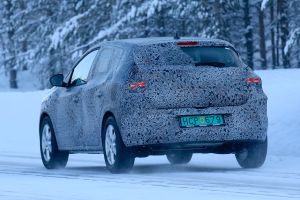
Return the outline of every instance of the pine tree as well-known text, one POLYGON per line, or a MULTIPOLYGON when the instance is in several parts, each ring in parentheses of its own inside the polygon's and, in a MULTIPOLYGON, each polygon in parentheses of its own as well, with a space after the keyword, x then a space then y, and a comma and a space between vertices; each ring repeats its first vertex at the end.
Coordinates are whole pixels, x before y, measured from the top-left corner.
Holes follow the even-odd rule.
POLYGON ((262 1, 259 1, 256 6, 257 11, 259 14, 258 13, 259 23, 259 37, 260 43, 259 48, 260 52, 261 68, 263 69, 267 69, 267 57, 266 46, 265 29, 265 21, 264 23, 265 18, 265 14, 263 9, 261 9, 261 7, 262 1))
POLYGON ((258 69, 257 65, 267 69, 268 63, 273 68, 286 67, 300 67, 300 0, 257 0, 253 1, 247 0, 209 0, 205 1, 191 0, 78 0, 38 0, 34 1, 16 0, 2 0, 0 4, 0 69, 10 76, 10 87, 18 87, 17 77, 24 70, 29 70, 41 89, 50 87, 48 78, 55 73, 68 73, 77 59, 90 47, 102 41, 128 38, 166 36, 174 36, 176 32, 181 36, 197 36, 207 38, 219 38, 231 42, 238 50, 248 66, 258 69))
POLYGON ((272 0, 270 2, 270 21, 271 37, 271 47, 272 63, 272 69, 275 69, 276 63, 276 57, 275 48, 276 50, 275 41, 275 28, 274 24, 275 26, 274 15, 274 1, 272 0))
POLYGON ((253 58, 254 49, 253 44, 253 34, 252 30, 253 28, 251 24, 250 6, 249 1, 250 0, 243 0, 244 19, 245 37, 246 42, 245 45, 247 49, 247 65, 252 68, 254 67, 253 58))
POLYGON ((2 13, 2 17, 1 15, 2 21, 3 30, 2 37, 2 46, 3 46, 5 50, 4 55, 4 61, 5 71, 9 73, 9 78, 10 88, 14 89, 18 88, 17 82, 16 55, 16 48, 15 38, 16 26, 15 26, 13 18, 15 13, 15 3, 17 3, 13 0, 3 0, 1 3, 2 13))
POLYGON ((284 68, 288 68, 290 67, 289 52, 285 53, 284 50, 288 37, 289 33, 288 14, 288 4, 287 0, 280 0, 276 3, 278 4, 279 18, 280 29, 281 33, 280 36, 281 42, 281 46, 280 50, 281 50, 282 63, 284 68))

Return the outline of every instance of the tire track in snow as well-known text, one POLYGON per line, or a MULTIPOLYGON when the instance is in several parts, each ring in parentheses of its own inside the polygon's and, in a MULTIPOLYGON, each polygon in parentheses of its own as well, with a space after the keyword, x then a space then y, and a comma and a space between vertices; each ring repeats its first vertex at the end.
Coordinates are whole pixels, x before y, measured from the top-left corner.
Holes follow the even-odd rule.
MULTIPOLYGON (((108 173, 109 172, 102 173, 100 166, 98 174, 96 168, 92 171, 84 167, 77 168, 71 167, 66 169, 54 171, 47 171, 41 167, 39 168, 34 165, 20 166, 16 166, 10 162, 5 163, 0 161, 0 174, 7 174, 19 176, 36 176, 48 178, 52 178, 73 179, 85 181, 91 181, 108 182, 120 184, 132 184, 147 185, 166 188, 170 187, 181 188, 181 189, 186 188, 214 192, 233 193, 253 196, 266 197, 300 198, 299 182, 294 184, 287 181, 292 177, 275 177, 279 179, 286 179, 283 184, 276 185, 271 182, 266 182, 269 184, 255 183, 248 183, 247 178, 243 180, 240 176, 254 176, 255 177, 263 175, 269 175, 262 172, 245 171, 243 172, 217 172, 219 173, 211 172, 198 172, 195 177, 195 172, 186 171, 187 177, 182 177, 183 173, 180 171, 180 176, 173 177, 168 173, 152 173, 148 175, 142 174, 137 170, 133 169, 133 173, 129 174, 115 176, 108 173), (238 182, 234 179, 229 178, 232 176, 238 176, 241 180, 238 182), (222 178, 217 176, 222 175, 222 178), (190 177, 191 174, 194 177, 190 177), (14 168, 10 166, 15 166, 14 168)), ((176 174, 175 171, 170 174, 176 174)), ((136 166, 138 169, 140 166, 136 166)))

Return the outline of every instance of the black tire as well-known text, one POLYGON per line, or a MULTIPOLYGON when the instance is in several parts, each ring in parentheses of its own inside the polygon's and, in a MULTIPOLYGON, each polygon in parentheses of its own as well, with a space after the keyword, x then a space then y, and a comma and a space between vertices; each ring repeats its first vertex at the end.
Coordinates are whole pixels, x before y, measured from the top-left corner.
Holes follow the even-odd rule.
POLYGON ((248 143, 242 146, 242 148, 235 154, 237 161, 242 168, 257 168, 261 167, 264 163, 266 158, 267 153, 268 141, 266 137, 265 141, 259 142, 254 142, 248 143))
POLYGON ((193 154, 191 152, 177 151, 179 152, 175 152, 169 153, 166 155, 169 162, 174 165, 177 164, 186 164, 190 162, 193 154))
POLYGON ((49 117, 47 116, 42 120, 40 128, 40 151, 43 164, 47 169, 51 169, 64 168, 66 165, 68 161, 69 153, 68 151, 62 151, 58 150, 57 142, 55 136, 55 134, 52 123, 49 117), (48 140, 52 143, 47 145, 51 147, 51 151, 49 154, 48 160, 46 157, 44 153, 43 152, 42 142, 43 136, 43 131, 45 127, 45 129, 49 128, 51 137, 52 138, 48 140))
POLYGON ((104 126, 102 130, 102 141, 104 156, 106 167, 111 173, 125 173, 130 171, 133 167, 135 158, 133 152, 125 146, 121 137, 119 129, 115 120, 113 117, 108 117, 105 122, 104 126), (114 162, 110 162, 108 156, 110 155, 107 150, 106 145, 106 135, 108 134, 109 130, 108 130, 111 125, 115 134, 115 143, 114 141, 115 147, 115 154, 113 154, 114 162))

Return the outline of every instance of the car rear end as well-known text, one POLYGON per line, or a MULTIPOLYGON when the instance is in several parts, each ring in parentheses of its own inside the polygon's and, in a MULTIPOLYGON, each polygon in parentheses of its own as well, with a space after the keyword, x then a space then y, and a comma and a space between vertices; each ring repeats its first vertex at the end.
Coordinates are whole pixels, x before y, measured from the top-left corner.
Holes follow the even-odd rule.
POLYGON ((212 144, 224 144, 239 143, 245 141, 264 141, 267 133, 267 98, 262 89, 261 80, 248 68, 244 66, 234 48, 227 43, 195 40, 181 40, 136 46, 133 53, 134 59, 134 64, 131 69, 125 86, 121 104, 122 109, 120 123, 120 128, 123 140, 126 146, 153 147, 164 147, 176 146, 180 148, 195 148, 212 144))

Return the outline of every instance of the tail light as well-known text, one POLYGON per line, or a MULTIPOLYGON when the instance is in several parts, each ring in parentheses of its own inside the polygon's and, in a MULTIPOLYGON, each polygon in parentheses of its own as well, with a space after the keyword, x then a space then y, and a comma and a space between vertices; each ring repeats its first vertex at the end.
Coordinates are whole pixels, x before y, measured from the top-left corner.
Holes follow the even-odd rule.
POLYGON ((135 83, 131 83, 130 86, 131 89, 134 89, 138 88, 138 85, 135 83))
POLYGON ((259 85, 261 83, 261 79, 257 77, 258 78, 254 78, 253 81, 256 85, 259 85))
POLYGON ((261 79, 258 77, 249 77, 248 80, 248 84, 250 85, 255 84, 256 85, 260 85, 261 83, 261 79))
POLYGON ((146 84, 144 83, 146 82, 139 82, 137 83, 130 83, 129 88, 130 86, 130 89, 144 88, 146 84))
POLYGON ((145 86, 145 82, 139 82, 138 85, 140 88, 144 88, 145 86))

